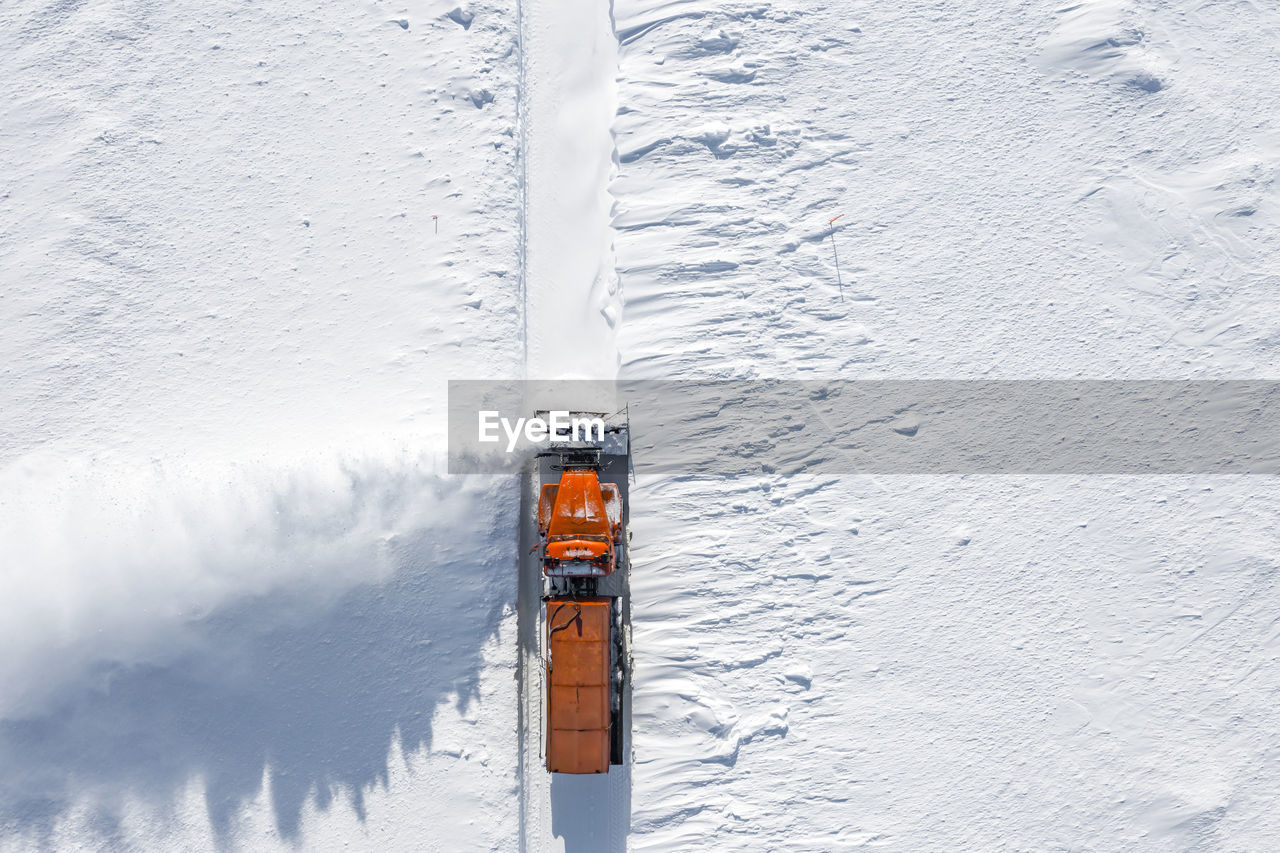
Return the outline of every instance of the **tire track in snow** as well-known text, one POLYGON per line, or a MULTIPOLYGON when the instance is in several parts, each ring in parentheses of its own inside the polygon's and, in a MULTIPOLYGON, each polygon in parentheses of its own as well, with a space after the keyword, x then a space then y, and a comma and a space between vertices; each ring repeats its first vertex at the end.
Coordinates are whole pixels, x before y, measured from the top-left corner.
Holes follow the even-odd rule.
POLYGON ((574 378, 613 379, 618 367, 616 332, 621 313, 621 297, 615 268, 609 185, 615 173, 617 157, 611 130, 616 109, 617 43, 608 6, 586 0, 522 5, 521 13, 521 96, 520 119, 523 202, 522 248, 525 322, 526 378, 574 378))

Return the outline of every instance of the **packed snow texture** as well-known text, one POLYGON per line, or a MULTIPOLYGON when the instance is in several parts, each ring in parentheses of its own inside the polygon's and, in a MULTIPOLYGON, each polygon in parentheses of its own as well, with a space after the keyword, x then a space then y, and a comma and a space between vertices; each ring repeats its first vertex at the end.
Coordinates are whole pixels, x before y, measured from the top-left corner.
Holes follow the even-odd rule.
MULTIPOLYGON (((1015 4, 615 2, 612 46, 583 14, 591 74, 542 53, 521 57, 518 27, 548 20, 508 2, 395 5, 21 3, 0 8, 0 248, 0 357, 0 849, 515 849, 527 835, 516 756, 515 479, 463 482, 439 474, 445 379, 502 376, 901 378, 1278 378, 1277 10, 1248 0, 1177 9, 1145 0, 1015 4), (555 149, 584 120, 581 150, 555 149)), ((831 477, 778 469, 727 481, 663 475, 632 487, 635 690, 632 850, 1272 850, 1280 837, 1276 582, 1280 486, 1257 477, 831 477)), ((565 799, 551 803, 551 849, 588 850, 565 799)), ((576 45, 571 14, 523 45, 576 45)))

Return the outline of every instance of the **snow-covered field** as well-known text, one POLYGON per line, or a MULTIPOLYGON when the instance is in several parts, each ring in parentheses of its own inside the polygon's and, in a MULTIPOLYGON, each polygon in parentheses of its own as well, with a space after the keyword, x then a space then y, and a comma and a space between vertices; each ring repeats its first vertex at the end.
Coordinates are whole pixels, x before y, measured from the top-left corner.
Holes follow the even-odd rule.
MULTIPOLYGON (((18 1, 0 9, 0 607, 0 849, 598 850, 570 797, 549 795, 536 833, 521 802, 516 703, 516 479, 445 475, 445 380, 476 378, 1280 378, 1278 10, 1249 0, 1176 7, 1144 0, 1070 3, 672 2, 249 4, 18 1)), ((1280 762, 1279 485, 1251 476, 834 476, 826 470, 769 470, 728 480, 642 472, 632 491, 636 678, 629 848, 639 850, 1276 850, 1280 762)))
POLYGON ((21 3, 1 8, 0 226, 4 375, 0 401, 0 848, 200 850, 228 840, 243 849, 422 849, 425 844, 509 849, 515 840, 513 551, 504 535, 516 525, 514 484, 449 479, 443 475, 445 381, 450 377, 522 372, 516 28, 512 4, 477 5, 450 19, 451 5, 246 3, 21 3), (466 790, 474 808, 463 809, 444 790, 466 790))

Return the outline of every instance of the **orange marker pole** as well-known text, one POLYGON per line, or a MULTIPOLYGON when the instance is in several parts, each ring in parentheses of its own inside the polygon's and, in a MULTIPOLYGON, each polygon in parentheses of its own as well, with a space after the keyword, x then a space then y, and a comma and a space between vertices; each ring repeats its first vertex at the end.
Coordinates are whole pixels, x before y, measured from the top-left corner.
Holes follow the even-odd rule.
MULTIPOLYGON (((832 229, 831 236, 833 248, 833 255, 835 262, 840 297, 840 301, 843 302, 843 290, 838 261, 838 254, 836 250, 836 245, 834 237, 835 232, 833 227, 832 229)), ((842 213, 829 220, 829 226, 833 226, 833 223, 845 215, 842 213)))

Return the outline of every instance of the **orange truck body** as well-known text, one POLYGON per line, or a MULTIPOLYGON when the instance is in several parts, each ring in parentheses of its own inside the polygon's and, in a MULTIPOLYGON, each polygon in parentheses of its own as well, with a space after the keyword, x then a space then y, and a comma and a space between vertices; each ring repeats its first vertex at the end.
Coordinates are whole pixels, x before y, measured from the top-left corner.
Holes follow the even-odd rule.
POLYGON ((547 722, 546 762, 548 771, 563 773, 607 773, 610 765, 611 685, 611 600, 607 598, 551 598, 546 601, 546 646, 547 722))

